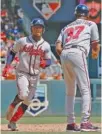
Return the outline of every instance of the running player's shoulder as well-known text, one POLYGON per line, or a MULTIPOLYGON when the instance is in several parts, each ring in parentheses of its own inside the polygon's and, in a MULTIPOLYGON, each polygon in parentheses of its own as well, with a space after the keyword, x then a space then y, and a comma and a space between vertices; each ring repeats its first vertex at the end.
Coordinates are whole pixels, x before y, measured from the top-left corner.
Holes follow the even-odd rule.
POLYGON ((44 44, 49 47, 51 45, 46 41, 44 41, 44 44))
POLYGON ((46 41, 44 41, 44 45, 42 45, 45 50, 50 50, 51 49, 50 44, 46 41))

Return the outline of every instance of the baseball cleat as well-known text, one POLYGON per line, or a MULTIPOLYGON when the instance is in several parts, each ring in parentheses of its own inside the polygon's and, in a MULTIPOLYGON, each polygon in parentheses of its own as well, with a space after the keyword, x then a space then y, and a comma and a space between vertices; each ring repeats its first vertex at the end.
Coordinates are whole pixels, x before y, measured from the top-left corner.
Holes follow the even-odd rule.
POLYGON ((93 124, 89 122, 85 122, 87 123, 81 123, 80 128, 81 126, 81 131, 87 132, 92 131, 99 131, 101 129, 99 127, 91 125, 93 124))
POLYGON ((80 132, 80 128, 77 124, 76 126, 76 123, 71 123, 73 124, 67 124, 67 126, 66 130, 73 132, 80 132))
POLYGON ((10 129, 12 130, 10 131, 18 131, 17 127, 15 122, 9 122, 8 127, 10 129))

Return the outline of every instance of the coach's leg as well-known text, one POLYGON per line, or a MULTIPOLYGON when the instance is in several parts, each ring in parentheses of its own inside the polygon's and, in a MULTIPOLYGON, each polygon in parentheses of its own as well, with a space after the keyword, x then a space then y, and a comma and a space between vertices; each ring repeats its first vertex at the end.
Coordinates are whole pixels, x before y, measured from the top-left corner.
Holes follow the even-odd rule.
POLYGON ((67 105, 68 119, 68 123, 66 129, 66 130, 71 131, 77 131, 75 132, 80 131, 80 127, 78 126, 77 125, 75 122, 74 108, 75 102, 76 88, 76 76, 73 68, 73 64, 71 62, 65 61, 65 63, 63 67, 64 71, 64 77, 66 85, 66 89, 67 101, 67 105))
POLYGON ((86 57, 84 53, 82 53, 81 57, 80 55, 80 59, 79 63, 80 62, 75 69, 75 70, 77 77, 77 82, 81 93, 82 99, 82 121, 80 122, 87 122, 89 119, 91 111, 91 94, 90 83, 89 76, 88 72, 87 65, 86 57))
POLYGON ((64 78, 66 86, 66 101, 67 105, 68 119, 68 124, 76 123, 75 122, 74 107, 75 101, 76 87, 76 77, 74 72, 72 63, 70 62, 66 62, 66 60, 64 64, 62 61, 62 66, 64 74, 64 78))
POLYGON ((80 126, 82 131, 87 131, 85 132, 92 131, 98 131, 101 129, 98 127, 93 125, 89 120, 91 112, 91 95, 90 82, 88 72, 86 57, 84 53, 81 54, 83 55, 79 57, 82 57, 82 60, 79 62, 83 63, 79 65, 81 65, 79 68, 78 67, 76 71, 77 75, 78 85, 79 85, 82 97, 82 117, 81 124, 80 126))

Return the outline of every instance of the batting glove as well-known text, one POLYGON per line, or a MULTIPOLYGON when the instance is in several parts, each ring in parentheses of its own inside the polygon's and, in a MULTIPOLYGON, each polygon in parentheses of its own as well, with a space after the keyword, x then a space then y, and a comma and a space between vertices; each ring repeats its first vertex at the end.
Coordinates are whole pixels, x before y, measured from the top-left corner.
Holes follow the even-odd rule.
POLYGON ((44 69, 46 66, 46 60, 41 60, 40 63, 40 67, 44 69))
POLYGON ((8 72, 9 72, 10 66, 11 65, 6 65, 3 70, 2 75, 4 77, 6 77, 8 72))

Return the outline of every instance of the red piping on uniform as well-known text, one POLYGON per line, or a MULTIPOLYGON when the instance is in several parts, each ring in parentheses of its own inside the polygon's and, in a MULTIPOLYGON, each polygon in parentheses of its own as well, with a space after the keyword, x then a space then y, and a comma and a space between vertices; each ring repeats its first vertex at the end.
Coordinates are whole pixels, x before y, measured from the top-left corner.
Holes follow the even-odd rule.
MULTIPOLYGON (((85 65, 84 56, 82 52, 82 57, 84 65, 85 71, 86 76, 88 84, 88 87, 90 90, 89 89, 90 95, 90 103, 91 101, 91 93, 90 84, 88 77, 88 76, 85 65)), ((91 104, 89 104, 89 114, 91 111, 91 104)))

